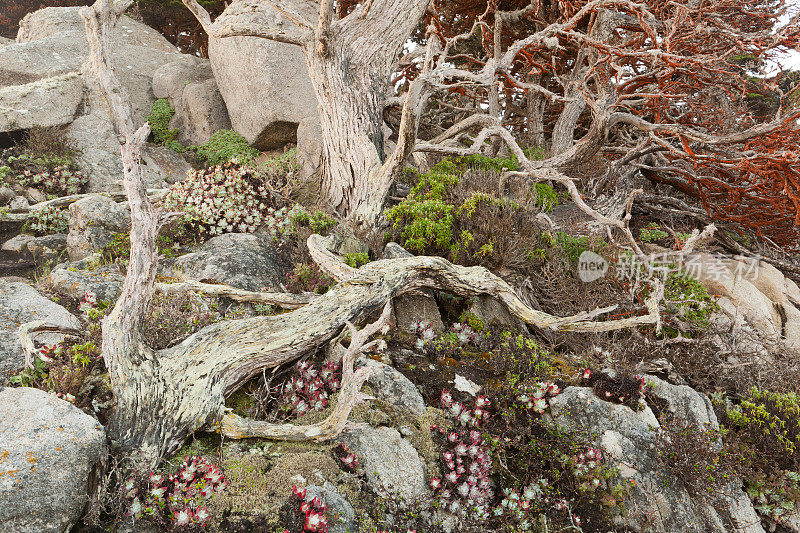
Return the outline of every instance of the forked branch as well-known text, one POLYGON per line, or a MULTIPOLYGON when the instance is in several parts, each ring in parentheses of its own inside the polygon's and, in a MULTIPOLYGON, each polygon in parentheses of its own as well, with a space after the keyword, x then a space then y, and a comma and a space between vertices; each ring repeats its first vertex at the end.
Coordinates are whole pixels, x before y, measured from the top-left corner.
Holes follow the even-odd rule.
POLYGON ((368 342, 370 337, 379 331, 388 332, 392 301, 388 300, 379 319, 358 331, 350 321, 346 323, 351 335, 350 344, 342 358, 342 385, 331 413, 324 421, 310 425, 278 424, 246 419, 231 413, 226 414, 221 421, 220 432, 225 436, 236 439, 252 437, 259 437, 294 441, 303 440, 324 441, 336 438, 347 426, 349 416, 353 408, 363 401, 373 398, 361 392, 361 388, 374 371, 373 367, 365 367, 355 370, 355 363, 359 356, 374 346, 377 341, 368 342))

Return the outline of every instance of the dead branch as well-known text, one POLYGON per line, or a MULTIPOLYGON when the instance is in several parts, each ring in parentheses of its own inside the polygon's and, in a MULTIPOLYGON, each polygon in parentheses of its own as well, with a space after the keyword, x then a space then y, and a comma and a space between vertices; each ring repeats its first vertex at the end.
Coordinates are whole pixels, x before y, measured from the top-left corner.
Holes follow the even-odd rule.
MULTIPOLYGON (((38 212, 48 208, 60 208, 68 206, 75 202, 84 198, 100 194, 107 196, 119 202, 125 200, 126 196, 124 192, 106 192, 104 193, 88 193, 64 196, 36 203, 24 211, 14 212, 0 213, 0 222, 23 222, 38 212)), ((147 194, 152 200, 156 200, 162 197, 169 189, 147 189, 147 194)))
POLYGON ((285 309, 296 309, 307 304, 318 295, 314 293, 306 293, 298 294, 278 292, 253 292, 221 284, 211 284, 190 280, 185 282, 171 283, 155 283, 155 290, 164 293, 172 293, 176 294, 194 292, 209 296, 230 298, 235 301, 276 305, 285 309))
POLYGON ((208 35, 213 38, 238 37, 256 37, 300 46, 310 34, 310 26, 301 15, 282 2, 276 1, 270 2, 276 10, 305 31, 299 35, 295 32, 291 33, 273 30, 262 25, 246 25, 242 24, 222 26, 211 21, 209 13, 195 0, 182 0, 184 5, 191 11, 208 35))
POLYGON ((76 335, 81 331, 70 328, 61 327, 49 324, 47 321, 32 321, 21 325, 18 329, 18 336, 25 358, 25 368, 34 369, 33 361, 36 350, 33 339, 34 333, 51 332, 61 333, 67 335, 76 335))

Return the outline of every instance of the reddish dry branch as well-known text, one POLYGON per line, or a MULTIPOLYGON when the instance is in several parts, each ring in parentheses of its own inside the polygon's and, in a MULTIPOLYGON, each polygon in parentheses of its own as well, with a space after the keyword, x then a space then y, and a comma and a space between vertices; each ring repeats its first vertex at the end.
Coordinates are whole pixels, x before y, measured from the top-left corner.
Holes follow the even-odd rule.
MULTIPOLYGON (((445 50, 458 39, 445 67, 428 75, 450 105, 448 113, 440 105, 434 111, 448 117, 440 122, 447 126, 468 117, 468 109, 487 109, 521 142, 544 148, 545 161, 533 165, 536 169, 552 168, 571 176, 585 178, 587 162, 597 171, 606 167, 608 188, 627 169, 640 170, 647 178, 669 184, 698 199, 714 219, 751 227, 784 245, 800 244, 798 187, 800 148, 797 103, 799 75, 754 77, 751 73, 800 43, 799 16, 780 26, 777 18, 792 7, 786 2, 716 0, 709 2, 650 0, 638 3, 622 1, 563 1, 551 4, 512 0, 496 4, 472 0, 435 2, 427 16, 445 50), (766 123, 771 125, 754 136, 740 135, 766 123)), ((397 77, 397 81, 425 76, 415 64, 406 65, 397 77)), ((473 126, 471 135, 458 134, 464 141, 484 140, 473 126)), ((420 145, 427 152, 432 141, 420 145)))

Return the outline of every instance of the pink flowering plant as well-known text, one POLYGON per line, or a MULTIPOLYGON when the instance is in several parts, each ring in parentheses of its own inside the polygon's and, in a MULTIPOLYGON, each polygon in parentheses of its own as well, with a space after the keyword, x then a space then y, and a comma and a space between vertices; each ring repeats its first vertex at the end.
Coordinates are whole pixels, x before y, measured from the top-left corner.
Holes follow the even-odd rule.
POLYGON ((498 413, 490 419, 491 452, 504 467, 503 472, 498 481, 502 487, 502 497, 492 511, 492 521, 500 530, 515 531, 533 531, 543 519, 553 528, 570 528, 586 531, 604 531, 611 527, 611 517, 622 510, 623 490, 610 481, 615 471, 605 465, 601 451, 589 444, 589 436, 567 430, 555 424, 547 415, 551 400, 561 393, 561 387, 552 380, 513 380, 504 393, 497 397, 498 413))
POLYGON ((334 457, 336 457, 341 468, 348 472, 354 472, 360 464, 358 457, 343 441, 333 448, 334 457))
POLYGON ((468 324, 460 322, 453 323, 445 333, 437 335, 429 321, 417 321, 411 325, 415 336, 415 348, 426 352, 431 355, 439 357, 451 357, 456 353, 468 347, 481 347, 485 340, 485 336, 474 330, 468 324))
POLYGON ((26 169, 19 178, 20 185, 34 187, 48 194, 60 196, 79 194, 88 183, 88 178, 78 170, 73 170, 67 165, 60 165, 49 169, 41 170, 37 172, 26 169))
POLYGON ((430 479, 429 484, 437 498, 440 507, 451 513, 463 516, 478 522, 484 521, 489 516, 490 504, 494 495, 489 476, 492 464, 489 447, 485 440, 483 426, 489 417, 490 401, 486 396, 478 396, 468 406, 455 400, 451 392, 443 389, 441 396, 441 407, 452 421, 451 428, 437 428, 443 444, 443 451, 441 456, 442 476, 430 479))
POLYGON ((327 533, 329 529, 327 513, 327 506, 323 500, 319 497, 309 498, 305 488, 294 486, 289 500, 282 510, 282 517, 289 527, 285 529, 284 533, 327 533))
POLYGON ((314 411, 321 411, 328 406, 331 396, 341 389, 341 362, 314 363, 309 361, 300 361, 294 365, 292 374, 288 381, 280 387, 280 403, 282 413, 287 417, 291 416, 298 417, 314 411))
POLYGON ((301 207, 280 205, 265 177, 251 167, 237 163, 224 164, 190 172, 184 180, 173 185, 164 201, 164 208, 186 213, 186 221, 189 226, 212 236, 232 232, 252 232, 265 225, 276 240, 284 242, 292 232, 293 226, 292 219, 301 207))
POLYGON ((211 517, 207 504, 215 493, 223 491, 228 484, 220 468, 201 456, 188 457, 172 475, 165 475, 154 473, 139 479, 133 478, 126 480, 120 490, 126 509, 126 515, 132 517, 135 521, 146 520, 177 529, 188 529, 201 528, 209 524, 211 517))

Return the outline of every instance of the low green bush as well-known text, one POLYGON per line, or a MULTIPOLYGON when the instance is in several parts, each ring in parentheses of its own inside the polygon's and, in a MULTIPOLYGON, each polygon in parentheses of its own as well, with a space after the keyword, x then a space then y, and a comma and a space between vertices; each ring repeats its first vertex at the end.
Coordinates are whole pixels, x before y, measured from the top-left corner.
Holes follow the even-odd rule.
POLYGON ((393 231, 390 236, 411 251, 419 254, 438 255, 464 265, 482 265, 488 268, 499 268, 523 264, 528 260, 527 252, 538 247, 539 239, 533 220, 534 213, 513 201, 499 197, 487 185, 494 180, 484 178, 485 173, 516 166, 511 159, 490 159, 480 155, 442 160, 425 173, 416 176, 416 182, 407 198, 386 212, 387 218, 392 222, 393 231))
POLYGON ((212 134, 209 140, 205 143, 195 148, 199 157, 207 162, 211 165, 220 165, 232 161, 244 164, 252 162, 259 154, 258 150, 251 148, 244 137, 232 130, 218 130, 212 134))
POLYGON ((168 125, 176 110, 170 106, 167 99, 159 99, 154 102, 147 120, 150 125, 154 142, 168 147, 177 152, 185 152, 187 148, 177 141, 177 136, 179 132, 177 129, 169 129, 168 125))

